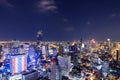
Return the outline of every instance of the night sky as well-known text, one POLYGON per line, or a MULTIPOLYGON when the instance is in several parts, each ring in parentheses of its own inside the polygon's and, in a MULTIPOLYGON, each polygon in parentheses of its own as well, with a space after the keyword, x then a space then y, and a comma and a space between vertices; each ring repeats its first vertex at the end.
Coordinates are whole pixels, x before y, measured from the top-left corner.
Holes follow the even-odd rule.
POLYGON ((107 38, 111 38, 111 40, 116 40, 116 41, 120 40, 120 0, 0 0, 0 40, 10 40, 14 39, 23 40, 36 40, 36 37, 37 31, 42 30, 43 32, 43 40, 51 41, 74 40, 79 40, 82 36, 83 40, 94 38, 97 40, 106 40, 107 38))

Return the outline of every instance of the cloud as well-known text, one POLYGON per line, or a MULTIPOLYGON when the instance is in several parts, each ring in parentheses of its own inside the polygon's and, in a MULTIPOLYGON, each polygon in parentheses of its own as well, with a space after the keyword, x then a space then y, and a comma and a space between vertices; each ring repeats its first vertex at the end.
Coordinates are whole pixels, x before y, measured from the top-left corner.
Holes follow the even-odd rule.
POLYGON ((113 17, 114 17, 117 15, 115 14, 110 15, 113 17))
POLYGON ((88 25, 90 25, 92 23, 88 21, 87 24, 88 25))
POLYGON ((56 2, 53 0, 41 0, 39 1, 37 6, 40 11, 43 12, 56 12, 57 10, 56 2))
POLYGON ((64 30, 70 32, 75 30, 75 28, 73 27, 67 27, 65 28, 64 29, 64 30))
POLYGON ((119 18, 120 16, 120 12, 117 12, 112 14, 111 13, 110 18, 119 18))
POLYGON ((111 13, 110 18, 114 18, 118 15, 115 13, 113 14, 112 15, 111 13))
POLYGON ((63 21, 64 22, 68 22, 68 19, 64 18, 63 21))
POLYGON ((10 0, 0 0, 0 6, 2 6, 13 7, 13 5, 8 1, 10 0))

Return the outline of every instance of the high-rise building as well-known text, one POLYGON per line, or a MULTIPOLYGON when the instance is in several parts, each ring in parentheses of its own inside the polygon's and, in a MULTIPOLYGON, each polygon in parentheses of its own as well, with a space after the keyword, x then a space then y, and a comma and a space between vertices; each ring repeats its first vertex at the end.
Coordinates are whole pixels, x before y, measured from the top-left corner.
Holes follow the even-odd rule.
POLYGON ((37 44, 41 43, 39 42, 42 41, 42 31, 38 31, 37 34, 37 44))

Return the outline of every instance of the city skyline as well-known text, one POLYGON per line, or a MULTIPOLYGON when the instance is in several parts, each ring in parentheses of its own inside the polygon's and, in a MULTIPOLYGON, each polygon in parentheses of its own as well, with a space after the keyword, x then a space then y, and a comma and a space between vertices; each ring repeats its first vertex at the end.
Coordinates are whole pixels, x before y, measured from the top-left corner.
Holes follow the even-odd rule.
POLYGON ((43 32, 43 40, 54 41, 73 40, 80 40, 82 37, 84 40, 94 38, 97 40, 105 40, 109 38, 114 41, 116 41, 120 40, 119 34, 120 34, 119 29, 120 31, 120 1, 118 0, 109 0, 111 1, 103 0, 68 0, 70 1, 64 0, 0 0, 0 40, 10 40, 15 39, 27 41, 25 40, 36 40, 37 32, 40 30, 44 31, 43 32))

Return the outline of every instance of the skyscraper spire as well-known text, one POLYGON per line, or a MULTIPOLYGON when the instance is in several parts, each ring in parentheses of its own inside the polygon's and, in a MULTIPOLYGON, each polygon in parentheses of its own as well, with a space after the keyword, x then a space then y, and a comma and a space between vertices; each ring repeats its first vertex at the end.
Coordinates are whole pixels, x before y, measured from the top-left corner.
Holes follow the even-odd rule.
POLYGON ((39 42, 42 41, 42 34, 43 36, 42 30, 39 30, 37 33, 37 44, 41 43, 39 42))
POLYGON ((42 31, 38 31, 37 34, 37 40, 42 41, 42 31))

